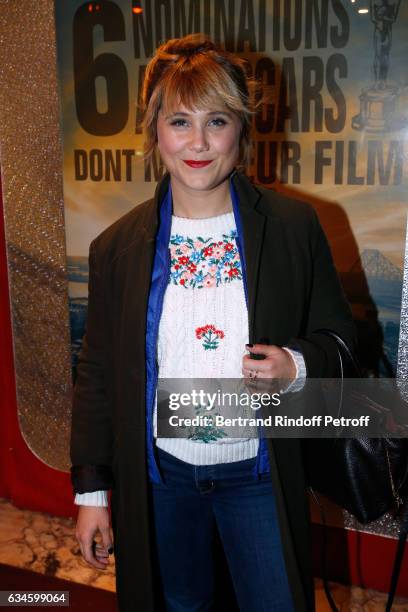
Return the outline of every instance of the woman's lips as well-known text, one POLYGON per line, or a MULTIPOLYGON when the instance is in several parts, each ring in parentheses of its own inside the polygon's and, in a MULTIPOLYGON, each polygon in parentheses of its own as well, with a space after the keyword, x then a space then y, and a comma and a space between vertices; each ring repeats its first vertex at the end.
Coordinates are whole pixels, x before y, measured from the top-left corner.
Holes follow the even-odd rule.
POLYGON ((212 163, 213 160, 196 161, 194 160, 183 160, 187 165, 193 168, 199 168, 207 166, 211 163, 212 163))

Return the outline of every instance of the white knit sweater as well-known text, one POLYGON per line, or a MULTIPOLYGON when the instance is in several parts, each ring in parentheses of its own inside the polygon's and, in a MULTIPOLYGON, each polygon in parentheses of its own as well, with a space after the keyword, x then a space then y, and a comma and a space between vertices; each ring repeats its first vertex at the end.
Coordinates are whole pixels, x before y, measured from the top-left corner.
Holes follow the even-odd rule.
MULTIPOLYGON (((240 259, 236 241, 236 230, 233 212, 206 219, 173 217, 170 242, 171 268, 169 284, 165 293, 158 337, 158 362, 160 378, 228 378, 233 379, 242 377, 242 360, 248 340, 248 318, 240 259)), ((221 429, 211 430, 217 439, 208 442, 203 439, 169 438, 157 438, 157 446, 181 460, 196 465, 205 465, 238 461, 256 456, 259 443, 257 438, 241 439, 231 438, 221 429)))
MULTIPOLYGON (((235 238, 237 233, 233 212, 206 219, 192 219, 173 216, 170 241, 171 267, 169 283, 165 293, 158 337, 158 361, 160 378, 240 378, 245 345, 248 341, 248 316, 245 298, 240 258, 235 238)), ((180 459, 195 465, 205 465, 238 461, 256 456, 259 444, 258 438, 232 439, 221 435, 215 441, 205 442, 199 439, 156 438, 157 446, 180 459)), ((92 493, 76 494, 75 504, 102 506, 107 506, 107 491, 97 491, 92 493)), ((290 351, 295 362, 299 379, 304 379, 306 372, 302 354, 290 351)), ((155 430, 156 414, 155 407, 154 420, 155 430)))

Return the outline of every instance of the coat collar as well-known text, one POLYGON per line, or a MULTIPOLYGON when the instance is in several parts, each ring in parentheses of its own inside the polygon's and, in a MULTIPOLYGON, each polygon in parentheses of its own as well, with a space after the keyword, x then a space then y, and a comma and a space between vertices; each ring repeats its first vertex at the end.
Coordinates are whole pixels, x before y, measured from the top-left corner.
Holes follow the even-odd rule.
POLYGON ((261 197, 261 193, 250 181, 246 175, 241 172, 234 170, 231 175, 230 179, 237 193, 241 208, 249 210, 255 210, 261 197))
MULTIPOLYGON (((166 173, 156 187, 152 205, 147 207, 143 222, 143 227, 149 240, 154 239, 156 235, 160 216, 160 206, 170 186, 170 175, 166 173)), ((261 193, 249 180, 243 173, 234 170, 230 176, 230 180, 237 194, 241 211, 245 211, 249 212, 255 210, 261 197, 261 193)))
POLYGON ((167 172, 157 185, 154 194, 152 205, 147 206, 143 221, 143 228, 148 242, 152 242, 155 240, 159 223, 160 215, 160 206, 170 186, 170 176, 167 172))

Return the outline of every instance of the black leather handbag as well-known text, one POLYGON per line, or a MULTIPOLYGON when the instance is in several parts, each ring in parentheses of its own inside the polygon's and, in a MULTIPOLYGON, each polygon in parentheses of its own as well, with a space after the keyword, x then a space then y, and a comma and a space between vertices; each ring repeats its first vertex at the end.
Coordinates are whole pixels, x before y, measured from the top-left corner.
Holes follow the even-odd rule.
MULTIPOLYGON (((353 514, 361 523, 365 524, 377 519, 387 512, 401 507, 407 495, 408 481, 408 438, 378 438, 360 437, 356 438, 314 439, 306 442, 306 468, 310 486, 353 514)), ((361 372, 354 355, 341 337, 331 330, 317 330, 335 339, 337 347, 341 373, 351 373, 351 377, 361 378, 361 372)), ((372 401, 363 395, 357 395, 356 399, 368 413, 373 410, 372 401)), ((342 409, 340 396, 339 414, 342 409)))
MULTIPOLYGON (((364 438, 309 439, 304 441, 305 457, 305 467, 312 492, 319 492, 351 513, 363 524, 376 520, 388 511, 399 511, 407 500, 408 494, 408 438, 364 438)), ((355 357, 343 339, 332 330, 317 330, 331 337, 336 342, 342 379, 345 372, 352 372, 352 377, 361 377, 361 373, 355 357)), ((400 535, 391 582, 389 596, 386 610, 390 611, 397 584, 408 528, 408 503, 402 516, 400 535)), ((365 410, 370 409, 370 401, 363 396, 355 399, 364 405, 365 410)), ((328 593, 325 580, 325 590, 333 610, 337 609, 328 593)), ((338 412, 341 414, 342 393, 338 412)))

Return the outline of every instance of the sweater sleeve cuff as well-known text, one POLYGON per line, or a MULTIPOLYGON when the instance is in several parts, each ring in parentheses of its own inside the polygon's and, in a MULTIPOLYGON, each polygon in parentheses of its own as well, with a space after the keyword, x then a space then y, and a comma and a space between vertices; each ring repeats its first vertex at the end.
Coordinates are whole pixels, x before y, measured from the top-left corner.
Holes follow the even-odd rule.
POLYGON ((287 387, 286 392, 297 392, 302 390, 305 384, 306 380, 306 366, 304 358, 302 352, 286 347, 282 347, 291 357, 294 363, 296 369, 296 373, 295 378, 291 384, 287 387))
POLYGON ((77 493, 74 501, 75 505, 91 506, 102 507, 108 507, 108 491, 101 490, 81 494, 77 493))

